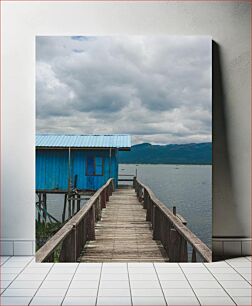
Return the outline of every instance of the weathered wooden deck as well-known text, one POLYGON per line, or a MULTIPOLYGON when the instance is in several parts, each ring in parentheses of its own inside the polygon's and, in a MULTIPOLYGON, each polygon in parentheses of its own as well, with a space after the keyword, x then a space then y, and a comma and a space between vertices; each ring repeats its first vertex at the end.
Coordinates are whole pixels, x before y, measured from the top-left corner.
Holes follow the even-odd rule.
POLYGON ((166 251, 159 240, 153 240, 153 234, 151 228, 151 222, 146 221, 146 211, 138 200, 134 189, 132 187, 124 188, 126 187, 117 189, 112 195, 106 207, 102 211, 101 220, 96 223, 95 228, 95 233, 96 239, 92 241, 87 241, 80 257, 80 262, 118 262, 122 261, 149 262, 168 261, 166 251))

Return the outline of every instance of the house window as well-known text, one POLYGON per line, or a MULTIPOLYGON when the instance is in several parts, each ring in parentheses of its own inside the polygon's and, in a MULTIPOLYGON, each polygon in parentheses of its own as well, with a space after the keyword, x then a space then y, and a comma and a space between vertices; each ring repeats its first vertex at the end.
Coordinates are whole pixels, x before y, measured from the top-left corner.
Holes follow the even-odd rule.
POLYGON ((102 176, 103 174, 103 158, 101 157, 89 157, 87 158, 86 171, 86 175, 89 176, 102 176))

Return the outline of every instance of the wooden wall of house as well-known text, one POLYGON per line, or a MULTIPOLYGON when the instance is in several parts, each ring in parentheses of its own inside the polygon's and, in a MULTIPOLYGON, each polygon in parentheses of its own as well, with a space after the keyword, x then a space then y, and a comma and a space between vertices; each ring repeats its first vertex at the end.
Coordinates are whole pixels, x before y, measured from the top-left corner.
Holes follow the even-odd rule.
MULTIPOLYGON (((94 150, 78 149, 71 149, 71 181, 73 186, 75 181, 75 177, 77 174, 76 188, 80 190, 97 190, 111 177, 113 177, 117 184, 118 176, 117 149, 111 150, 111 163, 110 160, 110 156, 109 149, 94 150), (98 157, 103 158, 103 171, 102 175, 87 175, 87 159, 93 158, 98 157)), ((49 190, 68 191, 69 162, 68 164, 69 156, 68 149, 36 149, 36 190, 49 190)))

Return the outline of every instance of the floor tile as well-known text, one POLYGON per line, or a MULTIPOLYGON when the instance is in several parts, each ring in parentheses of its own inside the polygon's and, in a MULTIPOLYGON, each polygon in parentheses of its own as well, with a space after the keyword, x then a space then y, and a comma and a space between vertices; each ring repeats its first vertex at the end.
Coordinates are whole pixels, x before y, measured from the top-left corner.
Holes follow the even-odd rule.
POLYGON ((104 297, 112 296, 117 297, 130 296, 130 292, 129 288, 112 288, 100 288, 98 294, 98 296, 106 296, 104 297))
POLYGON ((252 266, 252 263, 249 261, 243 261, 241 262, 229 262, 229 265, 234 268, 247 268, 251 270, 252 266))
POLYGON ((18 262, 16 261, 28 262, 32 261, 34 258, 34 256, 12 256, 9 260, 13 262, 15 261, 18 262))
POLYGON ((242 274, 242 278, 243 278, 249 282, 251 285, 252 283, 252 279, 251 274, 242 274))
POLYGON ((190 284, 192 287, 193 288, 221 288, 221 286, 217 281, 213 280, 208 281, 206 280, 207 281, 195 280, 190 280, 190 284))
POLYGON ((248 260, 248 258, 246 257, 236 257, 238 258, 233 258, 225 260, 225 262, 231 263, 232 261, 232 263, 237 262, 247 262, 248 260))
POLYGON ((194 305, 200 305, 198 300, 197 298, 192 296, 186 297, 176 297, 166 296, 166 301, 169 306, 176 305, 180 305, 178 306, 185 305, 191 306, 194 305))
POLYGON ((251 288, 251 286, 248 282, 244 280, 245 281, 235 281, 229 280, 231 281, 227 280, 221 280, 219 281, 221 285, 225 288, 251 288))
POLYGON ((56 296, 64 296, 67 290, 66 288, 56 288, 58 289, 52 288, 54 289, 50 288, 45 288, 47 289, 40 288, 36 294, 36 296, 43 296, 47 297, 56 296))
POLYGON ((160 285, 158 281, 157 280, 151 281, 152 280, 148 281, 138 281, 132 280, 134 281, 130 281, 130 287, 132 288, 136 288, 134 289, 141 288, 139 289, 143 288, 147 289, 148 288, 152 289, 156 289, 160 288, 160 285))
POLYGON ((252 291, 251 288, 226 288, 226 290, 230 296, 251 296, 252 291))
POLYGON ((155 264, 154 262, 154 266, 157 268, 162 267, 179 267, 179 264, 178 263, 166 262, 157 262, 155 264))
POLYGON ((13 281, 9 287, 11 289, 21 289, 38 288, 40 286, 42 281, 33 281, 35 280, 29 281, 20 281, 17 280, 13 281))
POLYGON ((160 281, 167 280, 172 280, 177 281, 182 280, 186 280, 185 276, 182 272, 181 274, 179 273, 167 273, 165 274, 158 274, 158 277, 160 281))
POLYGON ((229 267, 211 267, 207 268, 209 269, 211 273, 216 274, 230 274, 230 273, 232 274, 236 272, 233 268, 229 267))
POLYGON ((78 264, 72 263, 67 263, 69 264, 63 263, 60 263, 56 264, 51 268, 50 273, 58 273, 63 274, 61 273, 65 274, 70 273, 72 274, 75 273, 76 270, 78 266, 78 264))
POLYGON ((28 297, 22 297, 18 296, 20 297, 1 297, 1 306, 5 305, 9 305, 11 306, 16 305, 14 306, 19 305, 23 305, 21 306, 29 305, 29 303, 32 298, 32 296, 28 297))
POLYGON ((18 289, 13 289, 7 288, 4 292, 2 296, 7 296, 11 297, 18 296, 33 296, 35 293, 37 289, 38 288, 34 288, 18 289))
POLYGON ((110 281, 116 280, 121 281, 119 280, 124 280, 124 281, 128 280, 128 274, 124 273, 122 274, 102 274, 101 276, 101 280, 112 280, 110 281))
POLYGON ((143 289, 135 288, 131 288, 131 292, 132 296, 141 296, 139 297, 148 296, 161 296, 162 298, 163 294, 161 289, 153 289, 147 288, 143 289))
POLYGON ((247 274, 251 274, 251 272, 252 272, 250 267, 234 267, 234 268, 237 272, 241 274, 246 273, 247 274))
POLYGON ((167 296, 195 296, 194 293, 191 289, 183 288, 184 289, 178 288, 180 289, 176 288, 172 288, 168 289, 163 289, 164 295, 167 296))
POLYGON ((128 268, 135 267, 139 268, 140 267, 148 267, 146 268, 151 267, 153 267, 153 263, 137 262, 132 262, 128 263, 128 268))
POLYGON ((170 288, 190 288, 190 286, 188 282, 189 281, 183 280, 179 281, 175 280, 177 281, 169 280, 161 280, 161 285, 163 289, 170 288))
POLYGON ((177 264, 181 267, 188 267, 197 268, 201 267, 199 268, 203 267, 204 269, 204 263, 200 262, 182 262, 177 264))
POLYGON ((22 273, 29 274, 40 274, 45 276, 48 272, 49 272, 50 268, 32 268, 29 267, 25 268, 22 272, 22 273))
POLYGON ((144 274, 148 273, 146 274, 156 273, 154 267, 152 266, 150 267, 129 267, 128 269, 129 273, 139 273, 144 274))
POLYGON ((102 274, 119 274, 128 273, 127 267, 125 266, 126 267, 112 268, 108 267, 104 268, 102 268, 102 274))
POLYGON ((209 273, 208 269, 203 266, 201 267, 194 267, 196 268, 190 267, 186 267, 182 266, 182 269, 185 274, 199 274, 204 273, 202 274, 209 273))
POLYGON ((31 274, 31 273, 29 274, 23 273, 21 274, 15 279, 20 281, 23 280, 33 280, 37 281, 40 280, 44 280, 45 276, 45 274, 31 274))
POLYGON ((132 305, 131 302, 131 298, 129 297, 113 297, 115 296, 109 297, 104 297, 99 296, 97 300, 97 305, 101 306, 104 305, 114 305, 118 306, 120 305, 127 306, 132 305))
MULTIPOLYGON (((77 288, 75 289, 82 288, 88 288, 86 289, 98 288, 99 281, 97 280, 94 281, 90 280, 92 281, 88 280, 90 281, 84 280, 85 281, 81 280, 73 280, 70 285, 70 288, 77 288)), ((110 281, 109 283, 111 283, 110 281)))
POLYGON ((71 289, 68 289, 66 296, 77 296, 75 297, 82 296, 97 296, 97 294, 98 288, 88 288, 90 289, 84 288, 77 288, 79 289, 73 288, 69 288, 71 289))
POLYGON ((129 276, 130 280, 144 280, 142 281, 147 280, 157 280, 157 278, 156 274, 152 273, 153 274, 148 274, 134 273, 130 273, 129 276))
POLYGON ((4 267, 1 266, 1 274, 18 274, 24 269, 20 267, 6 267, 2 266, 4 267))
POLYGON ((252 304, 252 298, 250 297, 233 297, 233 299, 237 305, 251 306, 252 304))
POLYGON ((176 267, 169 267, 171 268, 165 267, 164 268, 160 267, 156 268, 156 270, 158 274, 171 273, 183 273, 180 267, 178 266, 176 267))
POLYGON ((84 297, 86 296, 78 297, 72 297, 66 296, 62 304, 63 305, 72 305, 77 306, 75 305, 82 306, 86 305, 88 306, 95 305, 96 303, 96 297, 84 297))
POLYGON ((10 257, 8 256, 0 256, 0 263, 1 265, 10 259, 10 257))
POLYGON ((12 282, 12 280, 2 280, 2 278, 0 282, 1 288, 7 288, 12 282))
POLYGON ((5 262, 2 266, 1 269, 1 271, 3 267, 6 268, 24 268, 28 265, 27 264, 26 262, 18 261, 14 262, 9 261, 5 262))
POLYGON ((70 280, 66 281, 53 281, 47 280, 43 282, 41 286, 42 289, 48 289, 53 288, 58 289, 62 288, 62 289, 66 288, 67 290, 68 286, 69 288, 70 280))
POLYGON ((98 274, 87 274, 83 273, 85 274, 75 274, 73 279, 74 281, 81 280, 85 280, 96 281, 94 280, 98 281, 100 278, 100 274, 96 273, 98 274))
POLYGON ((85 274, 83 273, 92 274, 100 274, 101 270, 101 267, 93 267, 87 266, 81 267, 79 266, 76 271, 75 273, 78 274, 85 274))
POLYGON ((120 289, 127 288, 125 289, 129 288, 129 281, 108 281, 104 280, 106 281, 101 281, 99 285, 99 288, 109 289, 114 288, 118 288, 120 289))
POLYGON ((221 288, 194 288, 194 293, 195 291, 196 296, 207 296, 205 297, 209 296, 218 297, 223 296, 227 296, 227 293, 221 288))
POLYGON ((244 280, 242 276, 237 273, 234 273, 230 274, 232 273, 228 274, 224 273, 222 274, 215 274, 215 278, 218 280, 235 280, 240 281, 244 280))
POLYGON ((66 280, 71 280, 73 276, 73 274, 68 273, 68 274, 52 273, 48 272, 50 273, 46 276, 46 280, 55 280, 60 281, 64 280, 68 281, 66 280))
POLYGON ((106 263, 101 263, 91 262, 84 262, 86 263, 82 262, 80 264, 79 262, 79 267, 82 266, 88 266, 92 267, 90 266, 95 267, 95 266, 98 267, 96 266, 102 267, 103 264, 104 264, 106 263))
POLYGON ((63 300, 63 296, 59 296, 55 297, 51 296, 35 296, 32 300, 30 304, 31 305, 38 305, 40 306, 44 305, 46 306, 51 305, 55 306, 56 305, 61 305, 61 304, 63 300))
POLYGON ((55 264, 53 263, 37 263, 33 261, 31 261, 27 266, 27 267, 32 268, 32 267, 35 268, 50 268, 55 264))
POLYGON ((235 304, 230 297, 227 296, 223 297, 198 297, 199 300, 202 306, 207 305, 211 306, 216 305, 218 306, 223 305, 221 306, 226 305, 230 306, 231 305, 235 305, 235 304))
POLYGON ((189 279, 187 280, 199 280, 204 281, 211 280, 215 280, 214 276, 212 274, 208 273, 202 273, 198 274, 188 274, 185 276, 189 279))
POLYGON ((206 268, 213 267, 230 267, 230 266, 227 262, 223 261, 218 261, 220 262, 216 262, 204 263, 204 265, 206 268))
POLYGON ((14 280, 17 276, 17 274, 2 274, 1 272, 1 281, 4 280, 14 280))
POLYGON ((134 296, 132 297, 133 305, 138 305, 140 306, 147 305, 145 306, 149 305, 153 306, 154 305, 160 305, 158 306, 166 305, 166 303, 164 297, 146 297, 147 296, 142 297, 136 296, 134 296))

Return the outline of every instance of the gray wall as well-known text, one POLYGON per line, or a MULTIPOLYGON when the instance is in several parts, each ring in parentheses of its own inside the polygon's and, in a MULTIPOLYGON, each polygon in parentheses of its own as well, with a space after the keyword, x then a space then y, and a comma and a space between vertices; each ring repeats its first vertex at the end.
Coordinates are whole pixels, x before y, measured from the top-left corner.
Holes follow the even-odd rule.
POLYGON ((34 250, 34 168, 35 98, 35 35, 126 34, 153 34, 210 35, 216 43, 213 48, 214 53, 214 131, 213 210, 213 245, 216 258, 224 253, 228 255, 240 255, 250 253, 250 235, 250 83, 250 4, 243 2, 197 2, 118 2, 96 2, 59 2, 17 2, 3 2, 2 7, 2 79, 2 182, 2 210, 1 219, 2 254, 32 254, 34 250))

